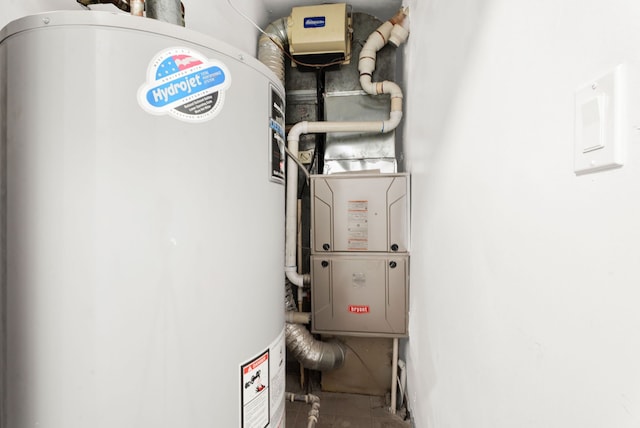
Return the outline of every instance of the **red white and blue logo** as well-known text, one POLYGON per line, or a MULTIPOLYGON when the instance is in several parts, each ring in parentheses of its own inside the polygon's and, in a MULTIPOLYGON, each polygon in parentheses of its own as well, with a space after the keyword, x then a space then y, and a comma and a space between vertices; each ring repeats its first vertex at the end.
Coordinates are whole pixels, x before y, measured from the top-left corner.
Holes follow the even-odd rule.
POLYGON ((197 52, 186 48, 172 48, 163 51, 156 55, 149 65, 147 73, 147 81, 138 89, 138 101, 142 108, 150 113, 160 115, 168 114, 178 119, 190 122, 201 122, 212 119, 220 112, 224 102, 224 93, 231 83, 231 76, 226 66, 221 62, 209 59, 197 52))

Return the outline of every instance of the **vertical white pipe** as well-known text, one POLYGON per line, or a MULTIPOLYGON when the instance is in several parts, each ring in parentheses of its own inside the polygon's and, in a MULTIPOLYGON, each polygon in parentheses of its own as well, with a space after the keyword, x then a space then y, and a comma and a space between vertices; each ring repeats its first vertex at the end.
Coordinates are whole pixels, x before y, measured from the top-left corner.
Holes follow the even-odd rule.
POLYGON ((303 287, 303 277, 297 273, 296 258, 297 224, 297 203, 298 181, 298 166, 291 156, 298 156, 299 138, 300 133, 296 135, 293 129, 289 131, 288 145, 291 155, 287 159, 286 172, 287 176, 286 191, 285 241, 285 272, 288 279, 295 285, 303 287))
POLYGON ((393 341, 392 371, 391 390, 391 401, 390 414, 396 414, 397 392, 397 385, 398 363, 398 338, 394 338, 393 341))
POLYGON ((145 6, 144 0, 131 0, 130 3, 130 14, 136 16, 144 16, 144 12, 145 6))

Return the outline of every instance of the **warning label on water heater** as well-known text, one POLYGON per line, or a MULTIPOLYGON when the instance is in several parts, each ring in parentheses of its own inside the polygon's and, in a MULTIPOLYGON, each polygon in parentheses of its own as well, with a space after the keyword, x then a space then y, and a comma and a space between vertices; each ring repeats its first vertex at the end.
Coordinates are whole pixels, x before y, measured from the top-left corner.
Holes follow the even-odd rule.
POLYGON ((241 377, 241 428, 264 428, 269 427, 284 428, 285 390, 285 336, 283 330, 276 340, 266 350, 240 366, 241 377))
POLYGON ((151 114, 161 115, 168 114, 180 120, 191 122, 201 122, 209 120, 216 116, 221 110, 224 102, 224 94, 231 84, 231 78, 228 68, 221 62, 212 60, 193 50, 186 48, 171 48, 160 52, 153 58, 148 67, 146 82, 138 89, 138 101, 141 107, 151 114))
POLYGON ((269 424, 270 418, 269 395, 269 349, 257 357, 242 366, 242 376, 243 388, 242 393, 243 415, 243 427, 266 428, 269 424))

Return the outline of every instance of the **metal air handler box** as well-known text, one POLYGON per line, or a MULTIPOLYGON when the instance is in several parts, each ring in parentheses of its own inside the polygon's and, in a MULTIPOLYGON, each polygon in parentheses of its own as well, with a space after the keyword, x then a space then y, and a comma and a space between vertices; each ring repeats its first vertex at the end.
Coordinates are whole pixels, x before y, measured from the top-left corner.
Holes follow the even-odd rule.
POLYGON ((408 174, 348 173, 350 174, 316 175, 311 177, 311 225, 312 331, 316 333, 378 337, 400 337, 407 336, 409 257, 409 226, 410 182, 408 174))

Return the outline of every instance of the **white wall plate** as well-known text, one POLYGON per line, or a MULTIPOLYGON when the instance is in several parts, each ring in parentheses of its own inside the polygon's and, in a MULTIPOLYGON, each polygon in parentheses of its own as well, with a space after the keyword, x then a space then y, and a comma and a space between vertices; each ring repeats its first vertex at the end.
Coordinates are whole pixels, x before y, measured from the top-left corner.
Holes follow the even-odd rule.
POLYGON ((623 89, 624 85, 624 65, 619 65, 615 69, 598 79, 591 82, 578 90, 575 96, 575 123, 574 172, 579 175, 613 168, 622 167, 625 139, 625 127, 626 95, 623 89))

